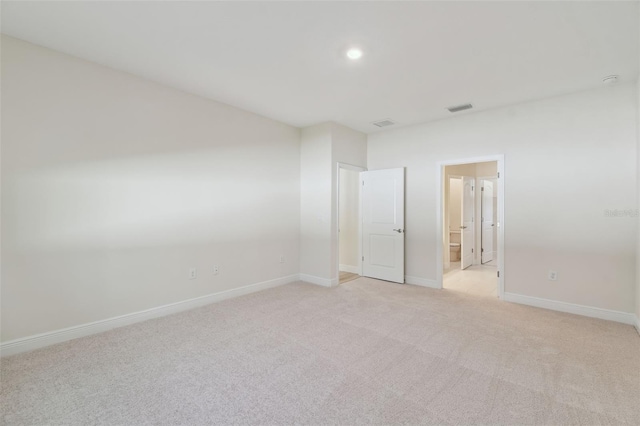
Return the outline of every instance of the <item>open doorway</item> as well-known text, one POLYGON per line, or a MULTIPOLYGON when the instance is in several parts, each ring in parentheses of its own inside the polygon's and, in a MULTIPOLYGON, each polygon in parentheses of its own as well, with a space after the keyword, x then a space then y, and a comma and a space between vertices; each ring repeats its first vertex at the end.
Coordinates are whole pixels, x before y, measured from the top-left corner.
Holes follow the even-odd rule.
POLYGON ((501 222, 503 207, 503 160, 501 156, 465 160, 441 164, 439 188, 440 202, 439 228, 442 236, 442 249, 439 255, 439 282, 444 289, 480 296, 502 298, 504 291, 504 283, 500 273, 503 269, 503 236, 501 222))
POLYGON ((340 284, 359 278, 362 274, 361 249, 361 213, 360 172, 365 169, 344 164, 339 164, 338 172, 338 276, 340 284))

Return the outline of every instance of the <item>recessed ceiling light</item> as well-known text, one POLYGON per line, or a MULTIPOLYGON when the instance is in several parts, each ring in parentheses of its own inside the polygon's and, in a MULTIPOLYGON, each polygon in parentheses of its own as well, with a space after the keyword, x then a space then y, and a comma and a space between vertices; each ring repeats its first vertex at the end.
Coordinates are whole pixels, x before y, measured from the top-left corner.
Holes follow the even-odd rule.
POLYGON ((363 53, 360 49, 356 48, 352 48, 347 51, 347 57, 353 60, 356 60, 361 58, 363 53))

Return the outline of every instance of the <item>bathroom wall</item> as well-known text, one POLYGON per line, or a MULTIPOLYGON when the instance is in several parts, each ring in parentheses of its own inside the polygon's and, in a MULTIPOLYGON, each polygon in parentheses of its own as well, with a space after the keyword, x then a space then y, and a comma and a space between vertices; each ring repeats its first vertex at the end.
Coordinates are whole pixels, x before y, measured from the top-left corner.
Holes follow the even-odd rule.
POLYGON ((449 178, 449 203, 448 207, 449 215, 449 220, 448 231, 459 231, 461 223, 461 207, 462 185, 462 179, 458 178, 449 178))
MULTIPOLYGON (((448 196, 445 196, 448 202, 447 208, 448 214, 445 220, 445 226, 443 227, 446 235, 444 236, 445 244, 445 248, 449 247, 452 240, 451 231, 460 231, 462 217, 461 212, 462 205, 461 201, 462 193, 462 179, 449 177, 447 182, 449 186, 448 196)), ((451 258, 450 248, 447 250, 443 250, 444 261, 443 265, 445 269, 450 268, 450 262, 455 260, 451 258)), ((460 236, 454 241, 460 241, 460 236)))

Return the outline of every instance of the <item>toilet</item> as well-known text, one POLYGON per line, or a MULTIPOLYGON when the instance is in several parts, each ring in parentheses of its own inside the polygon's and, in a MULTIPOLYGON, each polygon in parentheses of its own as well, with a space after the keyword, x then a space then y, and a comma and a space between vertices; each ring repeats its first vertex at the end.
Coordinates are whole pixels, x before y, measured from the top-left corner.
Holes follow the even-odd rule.
POLYGON ((450 261, 455 262, 460 261, 460 253, 461 249, 460 238, 460 231, 450 231, 450 261))

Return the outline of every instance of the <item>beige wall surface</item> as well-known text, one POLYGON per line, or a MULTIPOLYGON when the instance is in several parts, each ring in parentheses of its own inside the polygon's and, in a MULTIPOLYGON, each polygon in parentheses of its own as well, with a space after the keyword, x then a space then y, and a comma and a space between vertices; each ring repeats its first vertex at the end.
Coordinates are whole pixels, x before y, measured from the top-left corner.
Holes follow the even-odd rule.
POLYGON ((287 125, 24 42, 2 36, 2 341, 95 321, 294 274, 299 272, 300 186, 300 130, 287 125), (188 268, 197 267, 198 278, 188 280, 188 268), (219 275, 213 275, 213 265, 219 265, 219 275))
POLYGON ((348 266, 352 270, 357 268, 358 264, 359 216, 359 172, 341 168, 339 171, 340 175, 339 206, 339 264, 348 266))
MULTIPOLYGON (((638 195, 637 200, 640 205, 640 75, 639 75, 636 88, 637 96, 637 129, 638 165, 636 178, 638 195)), ((638 241, 636 257, 636 286, 635 290, 636 294, 636 304, 635 311, 638 330, 640 333, 640 232, 637 238, 638 241)), ((640 222, 638 222, 638 229, 640 229, 640 222)), ((637 219, 640 221, 640 214, 637 219)))
POLYGON ((436 280, 436 246, 441 243, 437 234, 436 213, 437 168, 439 162, 501 154, 505 155, 505 264, 504 275, 506 292, 625 312, 634 312, 636 241, 637 221, 630 217, 610 217, 606 210, 630 210, 636 208, 636 85, 621 84, 614 86, 481 112, 465 114, 445 120, 372 134, 368 140, 368 165, 370 169, 406 166, 406 275, 436 280), (548 270, 558 271, 558 281, 548 281, 548 270))
POLYGON ((462 182, 462 178, 449 178, 449 201, 448 208, 449 226, 448 224, 449 231, 460 231, 461 221, 461 212, 462 182))
MULTIPOLYGON (((638 155, 637 160, 636 176, 637 192, 637 202, 640 207, 640 73, 636 83, 636 125, 637 151, 638 155)), ((640 332, 640 231, 637 236, 636 257, 636 274, 635 299, 636 307, 635 305, 636 324, 639 334, 640 332)), ((638 217, 638 230, 640 230, 640 214, 638 217)), ((638 19, 640 20, 640 8, 638 19)))

